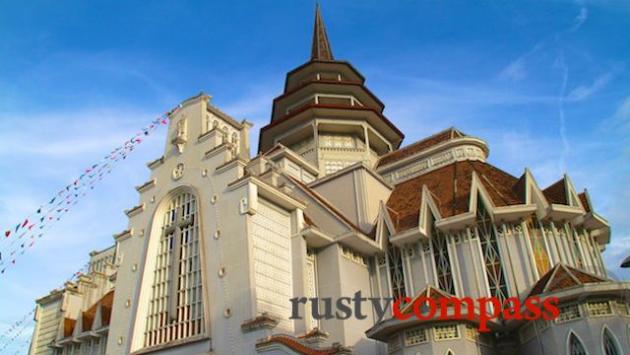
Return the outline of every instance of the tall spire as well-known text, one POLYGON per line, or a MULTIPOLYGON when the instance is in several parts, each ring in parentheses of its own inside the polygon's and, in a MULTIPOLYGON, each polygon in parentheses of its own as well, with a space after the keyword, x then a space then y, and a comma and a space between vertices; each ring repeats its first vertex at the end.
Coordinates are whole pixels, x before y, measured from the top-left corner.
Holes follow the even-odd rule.
POLYGON ((319 3, 317 3, 316 8, 315 20, 313 38, 312 45, 311 60, 325 60, 330 61, 334 60, 332 52, 320 11, 319 3))

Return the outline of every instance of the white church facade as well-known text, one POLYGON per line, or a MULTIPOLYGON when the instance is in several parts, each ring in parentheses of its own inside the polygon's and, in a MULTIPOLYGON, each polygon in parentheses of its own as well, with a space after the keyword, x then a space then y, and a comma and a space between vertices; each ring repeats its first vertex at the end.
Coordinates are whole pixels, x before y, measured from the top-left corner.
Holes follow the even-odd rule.
POLYGON ((486 142, 451 127, 401 148, 404 135, 383 113, 384 105, 365 85, 365 78, 348 62, 334 59, 319 9, 316 16, 310 60, 287 74, 283 93, 273 101, 271 122, 261 129, 257 156, 250 157, 249 122, 236 120, 212 105, 209 95, 201 94, 186 100, 171 119, 163 155, 148 164, 150 178, 137 187, 139 203, 125 211, 130 221, 127 229, 114 235, 114 247, 91 255, 90 270, 78 280, 37 300, 36 325, 30 350, 31 355, 206 354, 382 354, 493 355, 524 354, 621 355, 630 348, 630 283, 610 280, 601 256, 611 237, 610 226, 594 209, 586 191, 578 193, 567 175, 547 188, 539 187, 529 169, 517 178, 486 162, 490 150, 486 142), (362 317, 325 317, 326 299, 336 300, 355 297, 359 291, 361 297, 379 299, 443 295, 505 298, 558 297, 560 314, 554 321, 492 320, 489 333, 478 332, 478 320, 396 319, 388 309, 382 319, 370 304, 365 302, 362 317), (301 317, 292 317, 295 304, 301 317), (306 297, 307 303, 291 302, 306 297))

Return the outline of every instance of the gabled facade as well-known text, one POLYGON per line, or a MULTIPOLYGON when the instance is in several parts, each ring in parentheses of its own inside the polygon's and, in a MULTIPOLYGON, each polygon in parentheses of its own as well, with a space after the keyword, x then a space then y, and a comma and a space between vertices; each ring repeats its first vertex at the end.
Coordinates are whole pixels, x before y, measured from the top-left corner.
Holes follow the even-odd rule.
POLYGON ((384 105, 365 85, 365 78, 348 62, 335 59, 320 13, 317 7, 310 60, 287 74, 283 93, 273 101, 271 121, 261 129, 257 156, 249 157, 249 122, 236 120, 212 105, 205 93, 189 98, 171 119, 163 156, 147 164, 152 173, 147 181, 138 187, 139 203, 124 212, 129 216, 129 228, 115 235, 115 291, 64 318, 59 318, 53 349, 71 355, 61 344, 73 344, 108 323, 107 354, 562 354, 621 354, 629 344, 628 283, 609 280, 601 254, 610 239, 610 227, 595 211, 587 192, 577 193, 568 175, 546 188, 541 189, 528 169, 518 178, 487 162, 490 149, 485 141, 451 127, 400 149, 403 135, 383 113, 384 105), (477 318, 455 322, 436 319, 398 321, 388 309, 381 320, 372 309, 349 319, 327 315, 325 299, 347 299, 360 298, 440 297, 444 296, 514 298, 557 296, 560 300, 560 317, 552 322, 491 321, 489 334, 477 332, 477 318), (297 303, 298 317, 293 317, 295 298, 320 298, 320 302, 297 303), (112 296, 110 319, 103 316, 112 296))
POLYGON ((91 252, 87 272, 77 275, 76 280, 67 282, 63 287, 52 291, 48 295, 36 300, 36 309, 34 317, 36 322, 28 355, 85 354, 105 354, 114 295, 115 259, 116 252, 114 246, 104 250, 91 252))

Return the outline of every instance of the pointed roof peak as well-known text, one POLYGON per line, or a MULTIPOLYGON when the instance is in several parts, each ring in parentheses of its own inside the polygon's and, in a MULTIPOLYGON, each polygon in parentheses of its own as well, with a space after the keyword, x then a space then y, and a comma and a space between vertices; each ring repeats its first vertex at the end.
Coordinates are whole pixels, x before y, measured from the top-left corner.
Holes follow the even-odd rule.
POLYGON ((324 23, 321 15, 319 3, 316 4, 315 19, 313 37, 312 43, 311 60, 317 60, 330 61, 334 60, 334 59, 330 45, 327 35, 324 23))

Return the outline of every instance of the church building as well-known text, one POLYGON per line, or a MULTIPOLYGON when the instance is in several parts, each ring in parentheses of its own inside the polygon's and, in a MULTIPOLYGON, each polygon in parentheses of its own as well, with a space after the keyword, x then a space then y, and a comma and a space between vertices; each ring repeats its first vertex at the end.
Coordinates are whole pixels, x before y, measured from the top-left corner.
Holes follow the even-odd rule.
POLYGON ((260 129, 258 155, 250 156, 250 122, 235 119, 212 104, 209 96, 203 93, 185 100, 170 120, 163 154, 147 164, 151 176, 137 187, 139 202, 125 211, 129 219, 128 228, 114 235, 114 247, 92 255, 89 273, 37 301, 36 324, 30 355, 294 354, 508 355, 515 354, 621 355, 630 348, 630 283, 610 280, 601 256, 612 235, 607 221, 597 213, 586 190, 578 192, 567 174, 549 186, 539 186, 528 168, 516 177, 486 162, 491 149, 484 140, 453 128, 434 126, 436 133, 419 141, 402 146, 404 135, 384 113, 384 103, 366 87, 366 79, 349 61, 335 59, 320 12, 317 7, 310 59, 287 73, 283 92, 273 100, 270 123, 260 129), (555 320, 491 319, 488 332, 479 332, 479 317, 454 321, 438 318, 402 320, 392 316, 391 306, 382 318, 370 302, 363 302, 363 313, 339 318, 338 300, 356 297, 381 299, 459 297, 508 299, 557 296, 559 315, 555 320), (332 307, 332 317, 324 311, 332 307))

